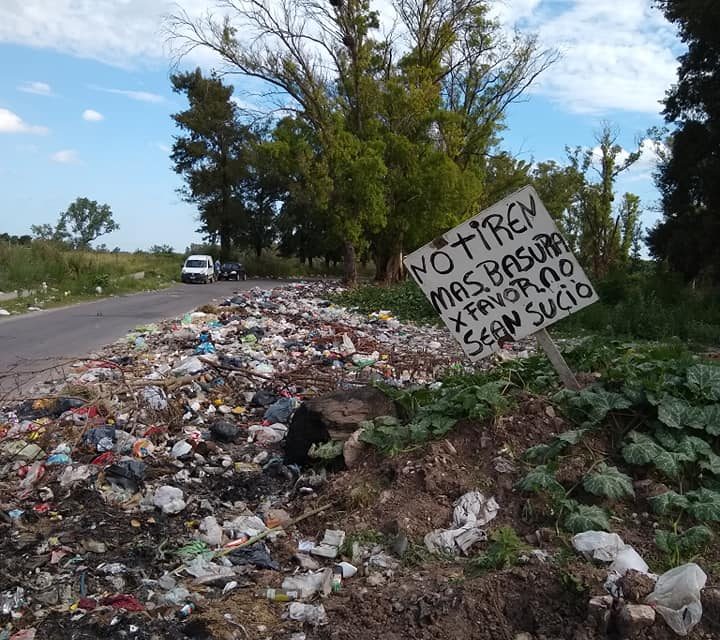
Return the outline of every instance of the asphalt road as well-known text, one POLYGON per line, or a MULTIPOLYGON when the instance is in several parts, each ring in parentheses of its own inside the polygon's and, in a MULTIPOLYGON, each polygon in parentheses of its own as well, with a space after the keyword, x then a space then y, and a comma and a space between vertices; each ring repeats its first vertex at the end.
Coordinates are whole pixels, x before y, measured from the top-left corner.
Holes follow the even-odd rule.
POLYGON ((105 345, 113 342, 138 325, 179 316, 217 298, 231 295, 234 291, 245 290, 255 287, 270 288, 278 284, 271 281, 249 280, 244 282, 222 282, 206 285, 178 284, 162 291, 114 297, 67 307, 15 316, 0 318, 0 399, 13 395, 49 375, 33 372, 69 358, 82 357, 105 345))

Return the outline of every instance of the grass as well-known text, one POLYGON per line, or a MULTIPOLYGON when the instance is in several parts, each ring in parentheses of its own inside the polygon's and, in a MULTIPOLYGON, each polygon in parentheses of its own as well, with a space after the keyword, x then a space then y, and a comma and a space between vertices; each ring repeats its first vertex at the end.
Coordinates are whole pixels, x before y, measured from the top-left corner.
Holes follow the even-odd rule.
POLYGON ((438 324, 440 320, 437 314, 417 285, 409 280, 392 286, 367 285, 358 287, 347 291, 336 297, 334 301, 345 306, 356 308, 360 311, 366 313, 382 310, 390 310, 400 321, 410 321, 422 324, 438 324))
MULTIPOLYGON (((685 286, 672 276, 661 272, 647 272, 641 273, 627 273, 614 275, 596 285, 600 301, 556 324, 554 328, 562 334, 575 335, 586 333, 617 338, 651 340, 667 340, 673 338, 700 345, 717 345, 720 341, 720 298, 715 291, 697 290, 685 286)), ((337 303, 356 308, 365 313, 389 309, 399 320, 428 324, 439 324, 438 316, 422 292, 413 281, 409 280, 399 284, 385 287, 374 285, 362 286, 344 293, 335 299, 337 303)))
POLYGON ((23 296, 13 301, 1 302, 0 306, 10 311, 20 311, 33 304, 48 306, 67 304, 96 296, 96 288, 101 287, 104 295, 134 292, 165 286, 177 278, 183 258, 178 255, 155 255, 143 253, 103 253, 91 251, 76 251, 64 249, 50 243, 35 242, 26 246, 0 244, 0 291, 9 292, 23 290, 34 292, 29 296, 23 296), (145 277, 140 280, 133 279, 132 274, 144 271, 145 277), (44 282, 47 286, 47 291, 42 287, 44 282))

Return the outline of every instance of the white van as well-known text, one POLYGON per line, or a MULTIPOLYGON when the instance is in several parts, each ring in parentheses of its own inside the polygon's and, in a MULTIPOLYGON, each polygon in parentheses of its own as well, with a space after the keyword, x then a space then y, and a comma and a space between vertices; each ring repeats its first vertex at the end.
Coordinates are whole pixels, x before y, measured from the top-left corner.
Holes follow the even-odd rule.
POLYGON ((196 283, 194 282, 207 283, 215 281, 214 265, 212 257, 208 255, 190 255, 185 261, 181 271, 181 281, 184 283, 196 283))

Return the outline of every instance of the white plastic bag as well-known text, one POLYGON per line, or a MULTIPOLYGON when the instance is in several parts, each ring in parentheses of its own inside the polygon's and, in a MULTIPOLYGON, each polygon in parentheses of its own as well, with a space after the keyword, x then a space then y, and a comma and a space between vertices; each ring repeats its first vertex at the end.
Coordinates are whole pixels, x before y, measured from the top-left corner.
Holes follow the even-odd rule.
POLYGON ((624 545, 618 552, 615 559, 608 569, 622 577, 628 570, 634 570, 644 574, 648 574, 650 568, 647 564, 634 548, 628 545, 624 545))
POLYGON ((700 620, 702 616, 701 591, 704 587, 707 579, 706 575, 696 563, 689 563, 670 570, 660 576, 653 591, 647 598, 647 602, 655 606, 657 612, 661 614, 668 625, 679 635, 686 636, 700 620))
POLYGON ((620 536, 614 533, 608 533, 601 531, 587 531, 576 535, 572 539, 573 547, 587 557, 604 562, 613 562, 622 548, 626 545, 620 536))

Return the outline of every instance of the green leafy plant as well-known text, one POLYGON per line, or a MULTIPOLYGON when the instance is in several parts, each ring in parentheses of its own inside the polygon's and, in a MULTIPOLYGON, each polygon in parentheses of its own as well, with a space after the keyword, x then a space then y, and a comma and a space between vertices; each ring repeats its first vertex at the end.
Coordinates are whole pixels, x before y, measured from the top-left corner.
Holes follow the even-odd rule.
POLYGON ((590 530, 599 530, 610 531, 610 524, 607 512, 602 507, 579 504, 575 501, 565 501, 564 507, 567 512, 563 520, 563 527, 568 531, 572 533, 578 533, 590 530))
POLYGON ((313 444, 308 451, 308 455, 310 458, 327 461, 334 459, 343 454, 343 442, 331 440, 321 444, 313 444))
POLYGON ((553 471, 546 465, 540 465, 531 469, 516 485, 518 489, 524 492, 530 492, 537 493, 542 491, 546 491, 552 493, 559 493, 564 495, 565 491, 564 487, 558 482, 553 471))
POLYGON ((707 526, 699 525, 690 528, 681 533, 675 531, 657 530, 655 537, 655 543, 659 550, 666 554, 668 566, 674 567, 690 560, 709 545, 715 536, 707 526))
POLYGON ((515 565, 522 554, 529 551, 529 547, 520 538, 512 527, 504 526, 493 531, 489 537, 490 542, 486 551, 470 561, 465 573, 470 577, 475 577, 489 571, 502 569, 515 565))
POLYGON ((595 470, 586 476, 583 482, 583 486, 586 491, 595 495, 607 497, 611 500, 618 500, 627 496, 634 497, 633 483, 631 478, 614 467, 601 463, 595 470))

